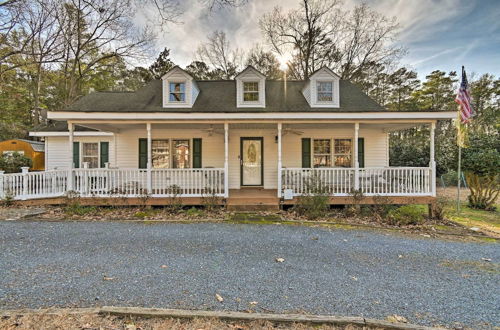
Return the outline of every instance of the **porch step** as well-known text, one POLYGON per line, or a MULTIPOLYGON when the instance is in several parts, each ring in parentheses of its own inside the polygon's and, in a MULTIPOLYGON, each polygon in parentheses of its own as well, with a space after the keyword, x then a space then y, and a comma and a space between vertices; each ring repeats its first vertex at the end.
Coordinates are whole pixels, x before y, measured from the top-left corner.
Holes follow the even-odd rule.
POLYGON ((228 200, 226 205, 228 210, 233 211, 274 211, 279 210, 279 199, 275 197, 269 198, 270 197, 260 198, 249 198, 239 197, 235 198, 230 197, 228 200))

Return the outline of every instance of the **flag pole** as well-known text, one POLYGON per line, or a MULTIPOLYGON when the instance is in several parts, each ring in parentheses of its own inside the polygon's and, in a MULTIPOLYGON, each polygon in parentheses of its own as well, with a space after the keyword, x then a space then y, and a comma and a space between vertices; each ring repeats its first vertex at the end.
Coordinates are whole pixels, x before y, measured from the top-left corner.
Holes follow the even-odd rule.
MULTIPOLYGON (((459 214, 461 205, 460 204, 460 198, 461 178, 461 153, 462 145, 463 141, 460 140, 463 139, 463 136, 459 136, 458 138, 457 136, 458 148, 458 158, 457 183, 457 214, 459 214)), ((458 124, 459 125, 461 125, 460 120, 460 107, 459 109, 458 124)), ((463 78, 465 69, 463 65, 462 68, 462 80, 463 78)), ((462 132, 458 132, 459 134, 463 134, 462 132)))

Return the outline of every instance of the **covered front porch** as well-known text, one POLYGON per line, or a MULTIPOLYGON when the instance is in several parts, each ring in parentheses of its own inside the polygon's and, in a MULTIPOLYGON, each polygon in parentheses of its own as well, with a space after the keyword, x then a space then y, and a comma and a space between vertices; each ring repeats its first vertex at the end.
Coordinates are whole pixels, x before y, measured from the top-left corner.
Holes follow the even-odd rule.
MULTIPOLYGON (((186 201, 212 196, 227 201, 236 191, 240 198, 252 187, 273 194, 277 201, 292 203, 299 196, 320 191, 333 199, 360 194, 364 196, 413 197, 435 197, 434 121, 411 122, 400 120, 383 121, 379 120, 349 122, 343 121, 267 121, 263 122, 241 121, 205 121, 196 122, 90 121, 68 122, 68 132, 55 134, 44 133, 49 154, 48 171, 0 174, 0 197, 20 200, 57 197, 72 195, 88 198, 182 198, 186 201), (430 163, 428 167, 389 167, 388 132, 412 126, 427 125, 431 128, 430 143, 430 163), (75 130, 76 125, 89 128, 95 131, 81 132, 75 130), (87 151, 93 149, 95 154, 87 151)), ((257 195, 249 196, 252 200, 265 197, 257 195)))

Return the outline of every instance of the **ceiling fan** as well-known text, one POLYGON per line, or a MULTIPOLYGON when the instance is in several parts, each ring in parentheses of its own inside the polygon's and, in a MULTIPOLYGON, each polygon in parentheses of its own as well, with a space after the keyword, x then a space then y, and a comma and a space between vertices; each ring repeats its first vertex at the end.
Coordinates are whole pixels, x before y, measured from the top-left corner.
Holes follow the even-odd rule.
POLYGON ((209 125, 211 126, 207 129, 200 130, 208 134, 208 136, 212 136, 214 133, 217 134, 223 134, 223 130, 221 129, 214 128, 213 125, 209 125))
POLYGON ((282 135, 285 135, 289 133, 297 135, 301 135, 305 132, 297 130, 296 130, 289 127, 285 127, 283 130, 282 135))

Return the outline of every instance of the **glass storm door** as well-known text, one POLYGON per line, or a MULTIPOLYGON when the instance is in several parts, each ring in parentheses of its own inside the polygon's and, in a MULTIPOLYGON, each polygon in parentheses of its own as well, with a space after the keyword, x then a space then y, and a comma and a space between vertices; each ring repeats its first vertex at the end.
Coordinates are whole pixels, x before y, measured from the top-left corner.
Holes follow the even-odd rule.
POLYGON ((241 186, 258 186, 263 185, 263 137, 241 137, 241 151, 240 155, 241 173, 241 186))

